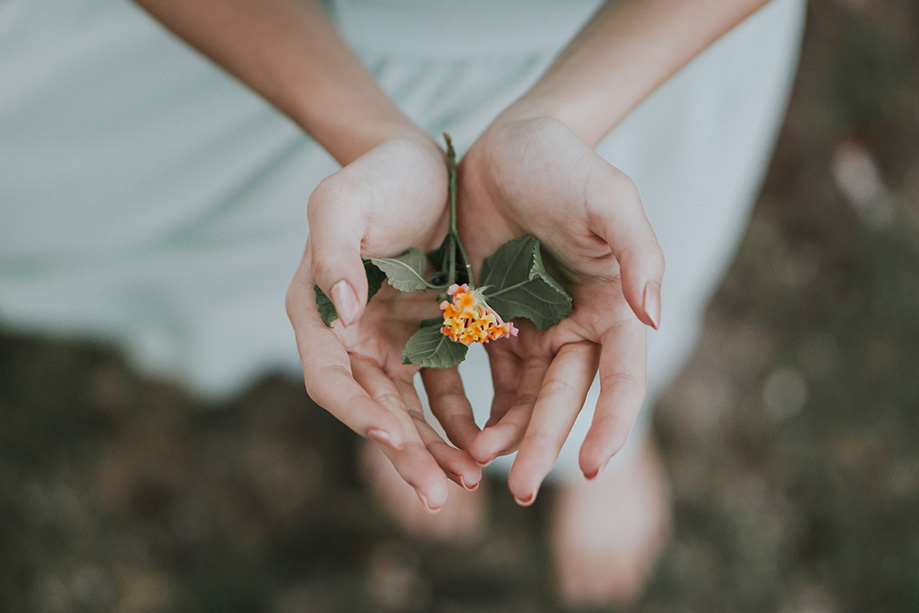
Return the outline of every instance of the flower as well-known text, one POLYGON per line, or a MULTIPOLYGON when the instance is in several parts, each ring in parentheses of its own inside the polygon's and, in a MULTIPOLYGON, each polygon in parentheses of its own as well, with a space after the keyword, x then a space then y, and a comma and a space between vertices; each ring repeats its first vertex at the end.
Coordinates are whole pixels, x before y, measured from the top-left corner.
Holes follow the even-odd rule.
POLYGON ((447 294, 452 297, 452 301, 443 300, 439 307, 443 310, 444 324, 440 331, 456 342, 460 342, 467 346, 474 342, 486 343, 491 340, 518 335, 518 329, 510 322, 504 322, 495 310, 487 305, 479 290, 470 290, 467 284, 453 284, 448 289, 447 294))

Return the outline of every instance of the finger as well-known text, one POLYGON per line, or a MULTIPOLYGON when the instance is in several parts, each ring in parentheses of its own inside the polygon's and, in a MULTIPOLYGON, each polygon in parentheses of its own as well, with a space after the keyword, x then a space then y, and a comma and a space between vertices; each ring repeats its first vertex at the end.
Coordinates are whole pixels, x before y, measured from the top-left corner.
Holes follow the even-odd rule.
POLYGON ((529 423, 508 477, 508 485, 518 504, 525 506, 532 504, 545 477, 550 472, 584 402, 597 369, 598 349, 594 343, 581 342, 563 345, 548 369, 529 423))
POLYGON ((434 511, 439 510, 446 501, 448 493, 446 476, 427 448, 415 427, 415 423, 406 406, 401 393, 393 381, 385 374, 381 368, 367 359, 357 357, 352 359, 352 367, 355 379, 370 395, 373 399, 397 415, 401 419, 406 442, 401 449, 382 448, 401 477, 415 489, 419 497, 428 509, 434 511))
POLYGON ((411 381, 397 378, 394 382, 401 395, 409 414, 412 418, 418 434, 431 455, 448 478, 470 491, 477 489, 481 478, 481 469, 468 454, 446 443, 425 419, 421 403, 415 387, 411 381))
POLYGON ((316 308, 312 282, 308 270, 309 259, 307 255, 288 291, 287 298, 287 312, 294 329, 307 392, 314 401, 359 435, 367 436, 383 444, 398 448, 403 444, 405 435, 402 425, 393 413, 373 400, 367 392, 354 379, 348 354, 339 337, 321 322, 316 308))
POLYGON ((629 305, 642 322, 657 329, 660 323, 661 300, 660 291, 665 265, 663 252, 644 210, 638 191, 631 179, 597 155, 596 165, 585 183, 585 199, 587 203, 588 219, 592 230, 607 242, 619 264, 623 293, 629 305))
POLYGON ((427 395, 431 411, 443 428, 448 438, 460 449, 467 449, 480 430, 475 423, 472 408, 465 394, 461 377, 457 368, 440 369, 432 368, 421 369, 421 376, 427 395))
POLYGON ((579 465, 586 477, 592 479, 604 468, 609 461, 625 444, 632 426, 641 408, 646 392, 646 329, 632 319, 609 330, 602 342, 599 370, 601 389, 593 419, 579 454, 579 465))
POLYGON ((349 188, 343 177, 344 170, 329 176, 319 184, 309 198, 308 215, 310 233, 308 244, 312 261, 311 273, 315 282, 332 301, 344 326, 351 325, 360 319, 368 298, 368 289, 366 275, 361 257, 361 244, 366 228, 366 221, 362 206, 363 194, 349 188))
POLYGON ((490 416, 485 426, 489 427, 500 421, 514 403, 517 396, 518 387, 520 380, 521 362, 517 355, 507 350, 495 349, 489 349, 488 353, 494 391, 494 395, 490 411, 490 416))
POLYGON ((495 425, 485 427, 478 436, 470 449, 470 455, 481 464, 488 464, 498 456, 513 452, 526 432, 539 392, 550 364, 548 359, 543 357, 525 359, 520 367, 520 377, 517 387, 516 396, 513 404, 495 425))

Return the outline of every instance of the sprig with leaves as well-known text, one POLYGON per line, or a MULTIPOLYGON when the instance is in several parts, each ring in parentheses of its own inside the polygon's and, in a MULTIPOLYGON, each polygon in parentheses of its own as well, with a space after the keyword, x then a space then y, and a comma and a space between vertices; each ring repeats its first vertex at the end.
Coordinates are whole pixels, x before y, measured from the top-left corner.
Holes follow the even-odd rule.
MULTIPOLYGON (((517 331, 511 320, 520 317, 530 320, 538 330, 544 330, 558 323, 572 311, 572 299, 547 270, 543 262, 539 240, 530 234, 507 241, 492 255, 484 259, 480 273, 481 285, 477 287, 469 258, 457 232, 457 189, 456 156, 450 137, 445 134, 449 175, 449 229, 441 245, 427 255, 414 246, 398 256, 389 258, 362 258, 368 282, 368 303, 385 281, 400 292, 435 291, 444 317, 420 321, 420 329, 409 338, 402 353, 402 362, 429 368, 448 368, 463 362, 471 342, 486 342, 516 335, 517 331)), ((314 286, 317 307, 324 324, 330 327, 338 315, 332 302, 318 286, 314 286)))

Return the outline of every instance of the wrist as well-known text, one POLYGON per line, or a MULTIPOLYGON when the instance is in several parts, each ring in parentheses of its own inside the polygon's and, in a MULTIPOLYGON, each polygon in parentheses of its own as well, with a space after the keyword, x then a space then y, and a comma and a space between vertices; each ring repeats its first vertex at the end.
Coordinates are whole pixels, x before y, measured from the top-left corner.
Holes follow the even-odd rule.
POLYGON ((588 97, 589 92, 578 92, 575 88, 553 87, 548 84, 539 83, 506 109, 494 122, 515 122, 545 119, 555 120, 563 124, 590 148, 594 148, 628 113, 632 109, 626 104, 617 104, 616 101, 608 100, 601 107, 588 97))
POLYGON ((318 105, 314 97, 293 119, 313 138, 321 145, 344 167, 388 140, 401 139, 433 143, 431 137, 402 113, 381 91, 379 96, 364 96, 345 94, 336 101, 337 95, 318 105))

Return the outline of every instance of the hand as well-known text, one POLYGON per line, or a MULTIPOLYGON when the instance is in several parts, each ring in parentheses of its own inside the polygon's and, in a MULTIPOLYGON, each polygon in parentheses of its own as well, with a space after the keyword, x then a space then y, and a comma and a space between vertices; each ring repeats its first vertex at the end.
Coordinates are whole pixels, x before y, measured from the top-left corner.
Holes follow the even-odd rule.
MULTIPOLYGON (((402 477, 414 487, 427 508, 437 511, 447 499, 447 477, 472 490, 481 478, 481 470, 467 454, 445 443, 425 421, 412 380, 418 368, 401 364, 401 349, 422 320, 440 314, 433 296, 428 292, 403 294, 385 284, 366 308, 368 287, 360 255, 383 257, 397 255, 412 245, 432 249, 435 237, 446 229, 446 164, 443 151, 427 137, 388 140, 321 182, 309 199, 310 236, 303 259, 288 290, 287 309, 297 337, 307 391, 311 397, 354 431, 377 441, 402 477), (330 330, 321 321, 315 305, 314 281, 332 300, 341 318, 330 330)), ((466 397, 455 394, 452 378, 425 377, 425 384, 431 397, 448 397, 462 405, 466 397)))
POLYGON ((580 450, 579 465, 585 476, 593 479, 625 442, 646 393, 646 324, 657 328, 660 316, 660 285, 664 270, 664 258, 631 180, 596 154, 559 120, 506 113, 495 121, 466 154, 460 168, 459 232, 476 268, 505 241, 528 232, 538 237, 555 262, 575 301, 569 318, 541 333, 527 322, 521 322, 519 337, 487 344, 496 392, 488 424, 466 448, 481 464, 517 449, 518 454, 509 476, 509 486, 519 504, 530 504, 558 456, 599 367, 601 391, 591 427, 580 450))

